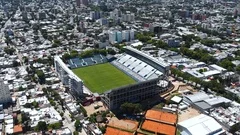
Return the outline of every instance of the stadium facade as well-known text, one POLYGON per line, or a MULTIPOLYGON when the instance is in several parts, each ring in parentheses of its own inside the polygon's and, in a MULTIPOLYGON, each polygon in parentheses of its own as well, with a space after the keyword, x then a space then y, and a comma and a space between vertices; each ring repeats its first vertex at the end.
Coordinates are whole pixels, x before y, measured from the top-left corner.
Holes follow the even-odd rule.
POLYGON ((54 59, 54 64, 56 72, 57 72, 59 77, 64 85, 69 87, 71 92, 74 94, 78 94, 76 95, 81 96, 83 95, 83 84, 82 80, 73 73, 66 65, 59 56, 55 56, 54 59))

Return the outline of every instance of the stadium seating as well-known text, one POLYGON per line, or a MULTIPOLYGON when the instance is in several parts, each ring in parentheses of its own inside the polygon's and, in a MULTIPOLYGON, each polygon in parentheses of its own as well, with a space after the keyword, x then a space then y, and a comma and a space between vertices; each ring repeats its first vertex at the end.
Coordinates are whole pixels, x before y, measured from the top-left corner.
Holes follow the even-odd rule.
POLYGON ((68 59, 68 64, 69 64, 71 69, 83 67, 88 66, 99 64, 108 62, 107 61, 107 58, 104 56, 100 54, 98 54, 91 57, 85 58, 73 58, 69 60, 68 59))
POLYGON ((139 76, 147 80, 157 76, 161 75, 161 72, 156 69, 148 64, 138 59, 127 54, 122 54, 113 62, 111 63, 116 66, 122 70, 126 72, 129 72, 130 69, 130 71, 135 73, 135 75, 134 76, 132 72, 131 75, 135 78, 140 78, 139 76))

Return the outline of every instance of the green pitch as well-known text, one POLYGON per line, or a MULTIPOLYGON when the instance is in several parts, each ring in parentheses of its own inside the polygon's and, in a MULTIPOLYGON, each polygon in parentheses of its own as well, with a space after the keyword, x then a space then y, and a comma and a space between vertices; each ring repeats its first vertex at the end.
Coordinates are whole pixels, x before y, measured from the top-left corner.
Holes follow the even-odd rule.
POLYGON ((85 86, 89 88, 92 92, 102 93, 108 90, 122 86, 129 85, 129 84, 133 84, 136 82, 132 78, 128 76, 124 73, 109 63, 104 63, 106 64, 100 64, 86 67, 75 69, 73 69, 73 71, 78 77, 82 79, 85 86))

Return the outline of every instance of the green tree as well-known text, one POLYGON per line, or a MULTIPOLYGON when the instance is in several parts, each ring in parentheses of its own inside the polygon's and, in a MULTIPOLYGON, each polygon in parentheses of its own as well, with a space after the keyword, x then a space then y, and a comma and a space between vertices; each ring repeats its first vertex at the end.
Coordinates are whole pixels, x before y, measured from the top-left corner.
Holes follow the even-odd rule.
POLYGON ((29 60, 28 59, 25 55, 24 57, 22 57, 24 63, 28 63, 29 60))
POLYGON ((48 127, 47 129, 47 125, 45 121, 39 121, 36 127, 35 126, 35 131, 47 131, 48 127))
POLYGON ((62 122, 56 122, 58 123, 51 124, 47 127, 50 129, 60 129, 62 126, 62 122))
POLYGON ((230 129, 229 132, 233 134, 240 129, 240 123, 238 123, 234 124, 230 129))
POLYGON ((35 99, 32 103, 32 104, 34 108, 38 108, 39 106, 38 102, 35 101, 35 99))
POLYGON ((81 124, 80 120, 76 120, 74 124, 76 131, 81 131, 82 129, 82 122, 81 124))
POLYGON ((4 52, 10 55, 14 55, 13 54, 15 51, 15 49, 11 47, 5 47, 4 50, 4 52))
POLYGON ((81 105, 80 104, 80 109, 84 116, 85 117, 87 117, 87 112, 83 106, 81 105))
POLYGON ((79 132, 77 131, 75 131, 74 130, 73 135, 79 135, 79 132))
POLYGON ((106 127, 104 126, 100 126, 99 128, 103 134, 106 132, 106 127))
POLYGON ((39 79, 40 84, 44 84, 45 82, 45 75, 42 70, 37 70, 36 73, 39 79))
POLYGON ((130 103, 126 102, 127 103, 123 103, 120 107, 121 110, 125 113, 133 114, 134 113, 138 113, 142 111, 142 106, 139 104, 130 103))
POLYGON ((233 71, 235 66, 229 59, 226 59, 222 60, 219 64, 220 66, 227 69, 231 71, 233 71))
POLYGON ((240 73, 240 66, 237 66, 235 70, 239 73, 240 73))
POLYGON ((18 61, 14 60, 13 63, 13 67, 17 67, 21 65, 20 64, 18 61))

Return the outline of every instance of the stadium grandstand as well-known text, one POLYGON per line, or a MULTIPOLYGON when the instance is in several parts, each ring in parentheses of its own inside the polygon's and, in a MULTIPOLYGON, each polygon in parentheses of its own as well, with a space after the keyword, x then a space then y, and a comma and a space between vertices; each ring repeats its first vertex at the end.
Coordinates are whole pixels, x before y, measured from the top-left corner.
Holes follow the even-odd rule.
POLYGON ((163 75, 163 73, 158 70, 145 62, 143 62, 143 61, 131 56, 132 55, 125 54, 123 54, 119 56, 117 60, 111 62, 112 64, 116 66, 120 69, 124 71, 124 72, 131 73, 132 76, 136 79, 140 81, 150 80, 158 77, 163 75))
POLYGON ((169 70, 169 65, 166 63, 148 55, 138 50, 128 46, 124 48, 126 53, 115 55, 115 59, 105 56, 98 54, 91 57, 85 58, 74 58, 67 61, 70 68, 74 70, 74 74, 59 57, 55 57, 55 67, 63 83, 69 86, 72 90, 77 92, 80 91, 79 94, 83 91, 82 88, 82 82, 86 86, 92 91, 97 92, 101 94, 101 98, 105 105, 111 110, 118 109, 123 103, 128 102, 136 103, 153 97, 168 90, 171 85, 166 78, 168 74, 169 70), (72 84, 73 84, 78 87, 73 87, 72 84), (77 83, 81 83, 78 86, 77 83))
POLYGON ((105 104, 111 109, 115 109, 119 107, 122 103, 127 102, 139 102, 148 98, 150 98, 158 94, 167 91, 170 85, 171 85, 168 80, 165 79, 165 76, 168 75, 169 68, 168 64, 162 61, 160 61, 138 50, 131 47, 124 47, 126 53, 125 53, 118 55, 115 60, 111 61, 110 63, 137 81, 137 83, 131 85, 118 88, 107 91, 103 94, 102 99, 105 104))
POLYGON ((54 63, 55 69, 63 84, 69 87, 72 93, 79 95, 77 96, 82 96, 83 94, 83 84, 81 79, 72 72, 62 60, 59 56, 55 56, 54 59, 54 63))
POLYGON ((105 63, 107 62, 107 58, 104 56, 100 54, 96 55, 95 55, 91 57, 85 58, 75 58, 68 60, 68 63, 71 69, 85 67, 85 66, 89 66, 99 64, 105 63))
POLYGON ((127 47, 124 47, 126 53, 132 56, 133 56, 138 59, 141 60, 146 63, 150 65, 161 72, 165 75, 168 75, 168 72, 170 68, 169 64, 161 60, 155 58, 151 56, 136 49, 129 46, 125 46, 127 47))

